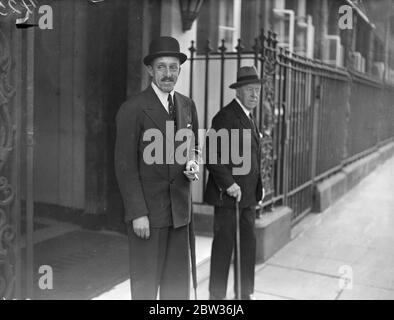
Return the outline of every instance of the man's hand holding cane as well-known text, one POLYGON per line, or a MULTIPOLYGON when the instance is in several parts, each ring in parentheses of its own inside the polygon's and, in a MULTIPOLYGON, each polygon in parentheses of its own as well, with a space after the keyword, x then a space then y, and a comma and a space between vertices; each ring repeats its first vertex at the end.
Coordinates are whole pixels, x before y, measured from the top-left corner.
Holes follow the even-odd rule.
POLYGON ((240 186, 236 183, 233 183, 226 191, 229 196, 236 198, 237 202, 240 202, 241 200, 242 194, 240 186))

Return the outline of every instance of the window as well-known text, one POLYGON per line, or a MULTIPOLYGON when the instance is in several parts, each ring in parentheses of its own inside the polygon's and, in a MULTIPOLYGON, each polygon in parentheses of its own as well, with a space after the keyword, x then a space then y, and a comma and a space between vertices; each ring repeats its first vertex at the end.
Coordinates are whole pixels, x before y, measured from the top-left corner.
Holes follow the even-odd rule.
POLYGON ((227 51, 235 51, 235 46, 236 48, 238 38, 240 38, 241 16, 241 0, 207 0, 203 3, 197 23, 197 49, 200 54, 204 52, 204 48, 207 40, 210 40, 211 47, 216 51, 221 44, 221 40, 224 38, 227 51))
POLYGON ((240 8, 241 0, 219 0, 219 14, 218 39, 220 42, 223 38, 225 41, 225 46, 230 50, 236 47, 239 36, 240 22, 240 8))

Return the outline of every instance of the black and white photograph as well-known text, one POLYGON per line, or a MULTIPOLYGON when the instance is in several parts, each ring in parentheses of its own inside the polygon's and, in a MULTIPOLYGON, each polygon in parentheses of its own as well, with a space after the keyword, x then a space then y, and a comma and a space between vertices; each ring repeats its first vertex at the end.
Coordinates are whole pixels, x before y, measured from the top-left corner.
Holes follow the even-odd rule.
POLYGON ((151 304, 143 310, 145 316, 175 317, 228 315, 235 318, 248 313, 243 304, 256 299, 261 307, 270 300, 394 300, 394 0, 0 0, 0 300, 142 300, 151 304), (194 301, 193 309, 181 306, 184 301, 194 301), (179 304, 163 305, 164 300, 179 304))

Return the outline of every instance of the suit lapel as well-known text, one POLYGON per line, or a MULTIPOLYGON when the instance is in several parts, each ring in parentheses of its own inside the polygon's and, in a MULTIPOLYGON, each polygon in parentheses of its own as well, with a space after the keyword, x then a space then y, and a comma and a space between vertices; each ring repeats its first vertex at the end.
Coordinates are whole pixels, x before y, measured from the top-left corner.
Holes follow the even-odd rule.
POLYGON ((245 129, 251 129, 254 136, 253 128, 248 117, 242 109, 242 108, 237 101, 237 100, 234 99, 232 103, 233 104, 233 108, 235 113, 241 122, 245 129))
POLYGON ((146 103, 144 107, 144 111, 147 116, 152 120, 160 131, 166 136, 166 121, 170 120, 169 114, 166 111, 151 86, 150 86, 145 90, 146 96, 146 103))
POLYGON ((257 134, 255 130, 253 128, 250 120, 243 110, 242 108, 236 100, 234 99, 232 103, 234 111, 237 116, 240 120, 245 129, 250 129, 254 138, 259 142, 259 137, 255 135, 257 134))
POLYGON ((254 129, 252 129, 254 136, 256 139, 258 144, 260 144, 260 132, 255 121, 255 119, 253 120, 254 124, 254 129))
POLYGON ((185 128, 187 128, 188 122, 190 120, 188 116, 189 115, 188 108, 187 104, 186 104, 184 99, 176 92, 175 91, 174 97, 176 109, 176 114, 177 130, 185 128))
POLYGON ((238 103, 235 99, 232 102, 232 106, 235 113, 237 117, 238 117, 244 128, 251 129, 252 129, 250 122, 247 116, 238 103))

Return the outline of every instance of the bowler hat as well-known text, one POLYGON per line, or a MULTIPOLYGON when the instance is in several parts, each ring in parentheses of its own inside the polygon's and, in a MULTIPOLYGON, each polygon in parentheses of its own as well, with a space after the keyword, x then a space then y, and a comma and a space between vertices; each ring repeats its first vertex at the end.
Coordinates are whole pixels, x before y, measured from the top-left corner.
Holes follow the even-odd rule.
POLYGON ((234 83, 229 86, 230 88, 235 89, 244 85, 255 83, 261 83, 264 81, 258 77, 257 69, 253 66, 244 66, 240 68, 239 69, 237 73, 237 82, 234 83))
POLYGON ((164 36, 155 39, 150 43, 149 50, 149 54, 143 59, 144 65, 149 65, 154 58, 165 56, 171 56, 179 58, 181 64, 185 62, 188 56, 180 52, 180 47, 178 41, 172 37, 164 36))

